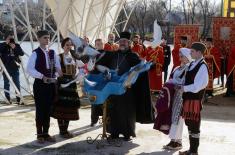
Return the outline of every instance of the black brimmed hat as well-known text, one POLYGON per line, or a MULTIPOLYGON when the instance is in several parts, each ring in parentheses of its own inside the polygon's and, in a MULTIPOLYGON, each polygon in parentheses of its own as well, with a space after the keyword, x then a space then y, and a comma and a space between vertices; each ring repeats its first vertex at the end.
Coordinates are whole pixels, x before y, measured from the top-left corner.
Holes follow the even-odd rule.
POLYGON ((121 32, 120 35, 120 39, 125 39, 130 40, 131 36, 132 35, 128 32, 121 32))

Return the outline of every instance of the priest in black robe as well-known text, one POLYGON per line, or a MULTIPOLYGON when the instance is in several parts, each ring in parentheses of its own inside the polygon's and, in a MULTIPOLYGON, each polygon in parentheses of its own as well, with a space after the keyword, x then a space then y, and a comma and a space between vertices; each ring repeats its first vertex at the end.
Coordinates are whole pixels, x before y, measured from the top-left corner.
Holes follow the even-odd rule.
MULTIPOLYGON (((130 138, 136 136, 135 131, 135 122, 144 123, 153 123, 153 110, 151 102, 149 85, 148 76, 148 72, 142 72, 139 76, 135 84, 128 88, 123 95, 111 95, 108 99, 109 105, 108 103, 107 114, 110 119, 107 125, 107 132, 111 133, 111 138, 114 139, 119 138, 120 133, 124 136, 124 140, 130 140, 130 138)), ((137 54, 131 51, 130 40, 130 36, 131 36, 129 32, 122 32, 120 35, 119 46, 119 50, 115 52, 106 52, 104 56, 97 62, 96 68, 99 70, 102 70, 98 67, 103 66, 107 67, 107 70, 103 69, 102 73, 103 72, 108 72, 108 69, 117 71, 118 75, 122 75, 130 70, 130 68, 140 63, 141 61, 137 54)))

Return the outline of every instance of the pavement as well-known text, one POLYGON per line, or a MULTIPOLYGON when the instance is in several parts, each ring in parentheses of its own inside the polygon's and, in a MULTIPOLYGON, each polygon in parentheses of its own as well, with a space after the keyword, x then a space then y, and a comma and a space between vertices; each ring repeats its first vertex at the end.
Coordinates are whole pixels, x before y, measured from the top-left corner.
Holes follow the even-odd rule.
MULTIPOLYGON (((121 140, 115 143, 111 143, 111 145, 105 140, 100 139, 92 144, 87 144, 87 137, 95 138, 98 134, 102 133, 102 126, 98 125, 94 127, 90 127, 90 106, 84 106, 79 110, 80 114, 80 120, 70 122, 69 130, 76 136, 71 139, 64 139, 59 136, 57 123, 55 119, 51 119, 50 134, 56 137, 57 141, 56 143, 52 143, 38 144, 35 140, 36 137, 35 132, 35 109, 33 104, 33 100, 28 100, 27 105, 23 106, 0 104, 0 155, 47 155, 45 154, 54 155, 76 155, 80 154, 91 155, 125 155, 123 154, 136 155, 140 154, 147 155, 174 155, 178 154, 178 151, 175 152, 163 150, 161 147, 169 142, 169 137, 153 129, 153 124, 136 124, 136 131, 137 137, 128 142, 123 141, 121 140), (120 144, 122 146, 116 146, 120 144)), ((235 106, 235 98, 223 98, 220 94, 211 99, 204 106, 202 113, 201 138, 200 142, 199 153, 201 155, 235 155, 235 106)), ((184 126, 183 141, 183 150, 189 149, 187 128, 184 126)))

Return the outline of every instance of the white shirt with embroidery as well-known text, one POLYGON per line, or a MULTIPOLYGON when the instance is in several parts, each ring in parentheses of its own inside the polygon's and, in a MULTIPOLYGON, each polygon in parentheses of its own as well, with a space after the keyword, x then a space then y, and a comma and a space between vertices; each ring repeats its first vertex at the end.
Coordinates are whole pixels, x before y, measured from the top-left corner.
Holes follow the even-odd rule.
MULTIPOLYGON (((31 77, 35 78, 42 79, 44 75, 36 70, 35 66, 37 57, 37 54, 34 50, 33 52, 29 58, 26 69, 26 71, 31 77)), ((55 54, 57 53, 54 53, 54 57, 55 63, 56 72, 59 72, 57 71, 61 70, 61 66, 60 64, 59 57, 55 54)), ((49 62, 48 53, 46 53, 50 50, 48 49, 44 50, 44 49, 41 48, 41 49, 43 52, 45 56, 46 60, 46 68, 49 69, 50 69, 49 62)))

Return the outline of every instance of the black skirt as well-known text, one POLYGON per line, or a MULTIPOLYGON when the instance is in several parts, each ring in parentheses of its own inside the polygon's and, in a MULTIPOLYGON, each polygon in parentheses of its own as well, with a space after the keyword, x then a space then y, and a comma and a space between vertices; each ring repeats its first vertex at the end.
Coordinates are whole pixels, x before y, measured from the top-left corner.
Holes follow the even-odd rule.
POLYGON ((67 83, 72 80, 72 76, 65 75, 62 77, 58 78, 57 88, 57 92, 56 99, 53 105, 52 112, 52 117, 57 118, 55 119, 72 120, 78 120, 79 118, 79 113, 78 109, 80 108, 80 102, 77 90, 77 86, 76 83, 73 83, 69 86, 65 88, 61 88, 61 86, 59 85, 67 83))

